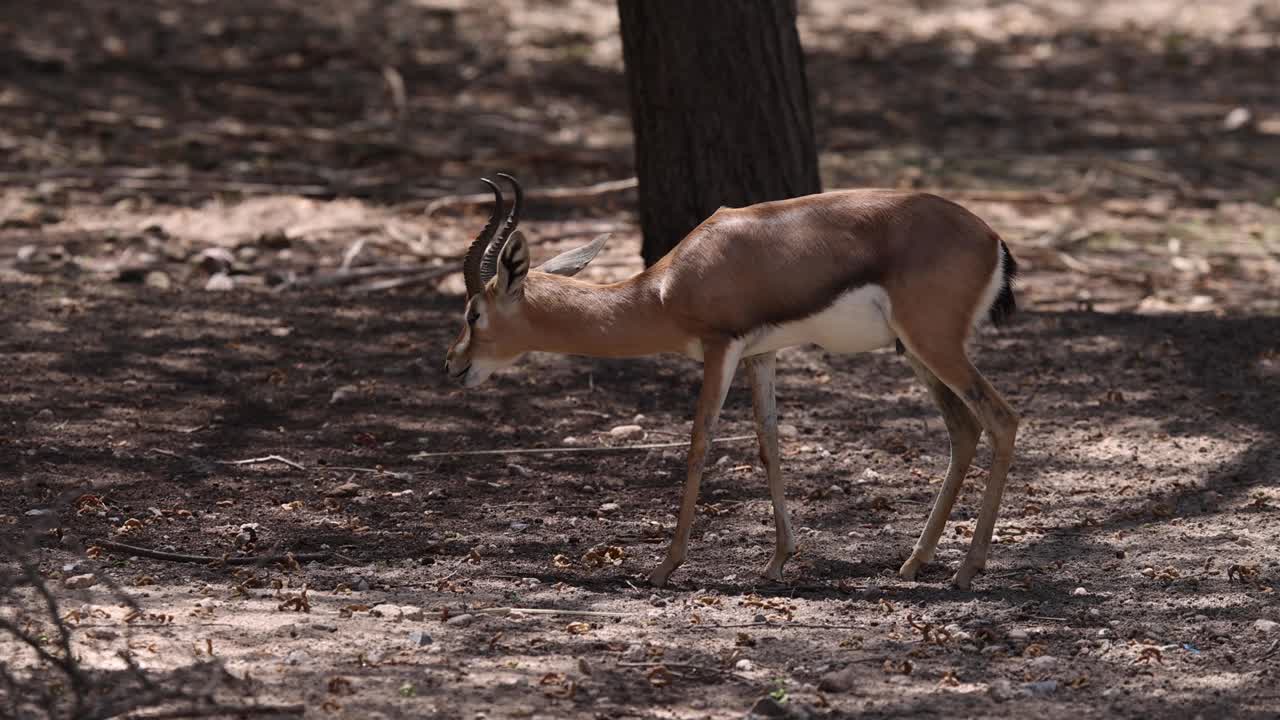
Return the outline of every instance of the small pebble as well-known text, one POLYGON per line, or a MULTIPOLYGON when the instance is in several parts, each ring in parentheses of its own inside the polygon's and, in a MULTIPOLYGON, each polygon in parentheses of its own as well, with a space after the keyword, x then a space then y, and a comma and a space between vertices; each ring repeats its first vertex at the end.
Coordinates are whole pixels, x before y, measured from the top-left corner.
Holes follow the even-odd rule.
POLYGON ((1013 698, 1014 694, 1013 688, 1011 682, 1005 679, 997 679, 989 684, 988 689, 988 693, 995 702, 1005 702, 1013 698))
POLYGON ((162 271, 154 270, 146 274, 144 280, 144 284, 149 287, 160 290, 169 290, 172 286, 172 282, 168 274, 162 271))
POLYGON ((433 638, 428 634, 421 630, 415 630, 409 634, 409 642, 412 647, 421 647, 433 644, 433 638))
POLYGON ((97 582, 95 575, 91 573, 76 575, 69 577, 64 580, 64 586, 69 589, 86 589, 94 586, 97 582))
POLYGON ((226 273, 219 272, 210 276, 205 285, 205 291, 229 291, 234 289, 235 285, 234 280, 226 273))
POLYGON ((393 604, 386 603, 375 605, 370 611, 371 615, 394 621, 399 621, 403 614, 400 607, 393 604))
POLYGON ((333 391, 329 400, 330 405, 336 404, 352 398, 358 393, 358 387, 354 385, 344 385, 337 388, 333 391))
POLYGON ((471 624, 475 619, 473 615, 467 614, 460 614, 450 618, 444 623, 448 626, 455 627, 465 627, 471 624))
POLYGON ((1082 596, 1086 596, 1090 593, 1083 587, 1076 587, 1072 592, 1072 596, 1076 596, 1078 597, 1082 596))
POLYGON ((324 494, 328 497, 349 497, 354 495, 359 492, 361 486, 353 482, 345 482, 324 494))
POLYGON ((1255 622, 1253 626, 1255 630, 1260 632, 1269 633, 1276 631, 1280 624, 1275 621, 1264 619, 1260 619, 1255 622))
POLYGON ((639 425, 621 425, 612 428, 608 433, 615 438, 626 440, 636 440, 643 439, 645 435, 645 430, 639 425))
POLYGON ((1032 696, 1039 697, 1044 697, 1055 693, 1058 689, 1058 682, 1055 680, 1046 680, 1044 681, 1025 683, 1022 687, 1023 691, 1032 696))
POLYGON ((1058 666, 1059 662, 1057 657, 1049 655, 1044 655, 1033 658, 1028 664, 1029 667, 1035 670, 1045 671, 1050 670, 1058 666))

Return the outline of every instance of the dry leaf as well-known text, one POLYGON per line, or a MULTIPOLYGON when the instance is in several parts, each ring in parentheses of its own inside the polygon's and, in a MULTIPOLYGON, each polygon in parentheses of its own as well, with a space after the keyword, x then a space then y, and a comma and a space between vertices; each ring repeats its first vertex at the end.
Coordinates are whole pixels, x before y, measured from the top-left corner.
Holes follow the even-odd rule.
POLYGON ((613 546, 602 546, 594 546, 584 554, 582 558, 582 563, 588 567, 598 568, 607 565, 617 566, 621 564, 625 555, 624 551, 621 547, 613 546))
POLYGON ((914 668, 914 664, 905 659, 900 661, 886 660, 883 665, 883 669, 886 674, 895 674, 910 675, 914 668))

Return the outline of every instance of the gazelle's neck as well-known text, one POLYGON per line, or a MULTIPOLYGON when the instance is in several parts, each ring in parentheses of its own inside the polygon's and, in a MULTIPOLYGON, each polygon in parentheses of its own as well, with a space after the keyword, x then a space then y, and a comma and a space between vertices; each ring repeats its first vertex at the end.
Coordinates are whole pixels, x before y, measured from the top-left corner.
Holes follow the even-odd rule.
POLYGON ((691 338, 674 324, 669 314, 663 312, 657 288, 647 275, 643 274, 615 284, 597 285, 562 276, 531 272, 525 284, 523 308, 527 320, 528 344, 531 350, 603 357, 635 357, 664 352, 685 352, 691 338))

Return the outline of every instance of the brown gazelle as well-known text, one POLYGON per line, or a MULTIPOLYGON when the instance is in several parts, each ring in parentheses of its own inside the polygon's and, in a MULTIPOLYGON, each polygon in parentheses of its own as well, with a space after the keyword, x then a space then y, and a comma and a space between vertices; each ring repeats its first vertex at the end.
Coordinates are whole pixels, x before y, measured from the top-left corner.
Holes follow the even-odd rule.
POLYGON ((836 191, 715 212, 654 266, 620 283, 596 285, 571 278, 604 246, 605 236, 530 270, 528 245, 517 227, 522 204, 521 186, 509 175, 499 174, 514 186, 515 200, 504 222, 500 187, 485 179, 495 195, 493 214, 467 254, 464 269, 468 297, 463 328, 447 353, 446 372, 471 388, 531 350, 614 358, 678 352, 703 362, 703 379, 687 461, 687 477, 673 540, 664 561, 649 575, 650 583, 660 587, 684 561, 709 442, 737 366, 743 361, 750 381, 761 460, 766 470, 776 529, 776 549, 763 575, 777 581, 795 546, 781 479, 774 385, 776 350, 811 342, 834 352, 855 353, 896 345, 941 410, 951 441, 950 466, 926 525, 899 574, 909 580, 931 559, 984 429, 995 449, 974 536, 952 582, 962 589, 984 568, 1013 450, 1019 417, 973 366, 966 354, 966 339, 981 319, 1002 320, 1016 308, 1010 285, 1017 266, 1007 247, 987 224, 963 207, 930 194, 884 190, 836 191))

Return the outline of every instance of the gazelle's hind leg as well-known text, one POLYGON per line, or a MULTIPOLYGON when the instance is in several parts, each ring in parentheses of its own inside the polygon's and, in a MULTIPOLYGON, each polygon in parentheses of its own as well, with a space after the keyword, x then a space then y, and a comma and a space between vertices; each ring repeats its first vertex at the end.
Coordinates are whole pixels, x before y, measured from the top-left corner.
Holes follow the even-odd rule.
POLYGON ((968 589, 974 576, 984 569, 998 511, 1012 458, 1019 417, 970 362, 965 352, 963 337, 953 338, 922 332, 916 338, 899 325, 900 336, 907 348, 917 359, 962 400, 992 441, 993 458, 973 538, 968 551, 953 579, 953 584, 962 589, 968 589))
POLYGON ((795 553, 795 542, 785 500, 785 486, 780 470, 778 428, 775 389, 776 353, 771 352, 746 358, 745 364, 751 387, 755 422, 759 446, 759 455, 767 474, 768 486, 774 514, 776 544, 774 555, 762 574, 768 579, 781 582, 784 563, 795 553))
POLYGON ((924 528, 909 557, 898 572, 901 578, 912 580, 921 567, 932 561, 938 543, 974 456, 982 431, 981 426, 962 400, 925 365, 911 353, 906 356, 917 376, 926 387, 941 412, 949 433, 950 447, 950 461, 947 473, 924 528))

